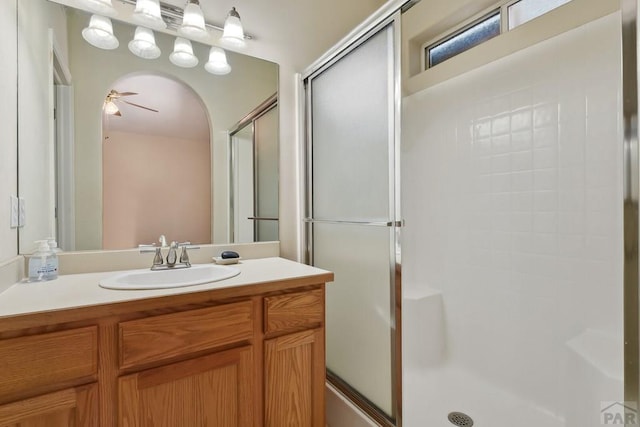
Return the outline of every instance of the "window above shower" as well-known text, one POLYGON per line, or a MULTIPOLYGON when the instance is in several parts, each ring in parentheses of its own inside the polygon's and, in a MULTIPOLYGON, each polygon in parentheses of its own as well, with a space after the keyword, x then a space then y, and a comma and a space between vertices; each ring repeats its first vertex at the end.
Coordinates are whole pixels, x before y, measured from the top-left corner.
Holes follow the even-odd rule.
POLYGON ((510 0, 472 17, 460 25, 449 30, 435 39, 423 44, 423 69, 426 70, 502 34, 512 30, 571 1, 572 0, 510 0))

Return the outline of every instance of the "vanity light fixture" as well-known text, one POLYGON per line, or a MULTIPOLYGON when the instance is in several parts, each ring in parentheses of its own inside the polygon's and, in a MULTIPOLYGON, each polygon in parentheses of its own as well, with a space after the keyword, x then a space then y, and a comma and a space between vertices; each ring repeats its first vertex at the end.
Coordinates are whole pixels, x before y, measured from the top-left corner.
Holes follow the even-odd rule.
POLYGON ((207 38, 209 34, 206 28, 203 13, 198 0, 188 0, 187 4, 184 10, 182 23, 178 29, 178 33, 184 36, 202 39, 207 38))
POLYGON ((235 7, 232 7, 231 11, 228 14, 224 26, 223 35, 220 40, 223 44, 231 47, 240 48, 245 46, 245 36, 240 17, 235 7))
POLYGON ((225 75, 231 72, 231 68, 227 61, 226 54, 224 50, 218 47, 211 47, 209 55, 209 60, 204 66, 206 71, 212 74, 217 75, 225 75))
POLYGON ((155 37, 153 31, 147 28, 138 26, 140 27, 136 27, 134 39, 129 42, 128 47, 133 54, 144 59, 155 59, 159 57, 161 53, 161 51, 155 42, 155 37))
POLYGON ((112 0, 82 0, 82 4, 83 4, 91 11, 100 15, 113 17, 117 15, 117 11, 112 4, 112 0))
POLYGON ((118 39, 114 36, 113 31, 112 23, 109 18, 99 15, 91 15, 89 26, 82 30, 82 35, 85 40, 92 45, 98 48, 109 50, 116 49, 119 45, 118 39))
POLYGON ((161 30, 166 28, 167 26, 161 15, 159 0, 136 0, 136 5, 132 17, 135 22, 141 25, 154 29, 161 30))
POLYGON ((181 37, 177 37, 174 43, 174 48, 173 52, 169 55, 170 62, 177 66, 185 68, 191 68, 196 66, 199 62, 198 58, 194 55, 192 46, 190 41, 181 37))

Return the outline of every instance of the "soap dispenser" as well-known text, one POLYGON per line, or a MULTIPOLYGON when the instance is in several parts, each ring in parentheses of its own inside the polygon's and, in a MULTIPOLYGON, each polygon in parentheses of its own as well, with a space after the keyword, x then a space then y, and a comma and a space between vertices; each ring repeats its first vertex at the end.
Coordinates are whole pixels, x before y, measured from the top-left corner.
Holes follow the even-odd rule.
POLYGON ((51 249, 47 240, 40 240, 35 242, 38 246, 37 250, 33 253, 29 259, 29 281, 33 282, 57 279, 58 267, 57 257, 51 249))
POLYGON ((56 242, 55 238, 49 237, 47 240, 50 248, 52 252, 57 255, 58 253, 62 252, 62 249, 58 247, 57 240, 56 242))

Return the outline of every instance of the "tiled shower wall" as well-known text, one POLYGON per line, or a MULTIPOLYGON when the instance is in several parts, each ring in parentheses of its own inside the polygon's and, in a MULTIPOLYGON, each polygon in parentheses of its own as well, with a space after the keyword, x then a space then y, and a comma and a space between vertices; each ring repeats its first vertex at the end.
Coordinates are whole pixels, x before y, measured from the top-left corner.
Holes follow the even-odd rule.
MULTIPOLYGON (((620 17, 608 16, 404 99, 402 156, 403 212, 406 222, 403 245, 403 281, 405 296, 414 296, 435 289, 443 293, 447 361, 558 415, 566 416, 568 402, 581 379, 571 377, 569 366, 577 360, 570 350, 572 340, 585 335, 611 338, 607 357, 585 350, 577 356, 593 363, 597 372, 618 376, 622 368, 622 186, 620 17)), ((404 321, 404 341, 421 332, 422 326, 404 321)), ((618 394, 597 397, 604 400, 621 399, 618 394)), ((595 341, 586 347, 601 348, 602 342, 595 341)))

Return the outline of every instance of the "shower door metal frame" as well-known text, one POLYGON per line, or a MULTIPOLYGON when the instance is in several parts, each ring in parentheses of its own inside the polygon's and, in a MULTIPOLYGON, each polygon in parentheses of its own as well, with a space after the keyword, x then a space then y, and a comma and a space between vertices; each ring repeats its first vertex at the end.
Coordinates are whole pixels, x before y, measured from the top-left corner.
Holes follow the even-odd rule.
POLYGON ((639 212, 638 207, 640 179, 640 170, 638 116, 638 75, 637 52, 638 22, 638 0, 621 0, 622 28, 622 65, 623 123, 623 152, 624 178, 623 185, 624 203, 623 207, 624 249, 624 401, 636 403, 636 410, 640 409, 640 371, 639 367, 640 347, 640 313, 639 234, 639 212))
POLYGON ((398 2, 394 7, 378 18, 364 30, 357 33, 338 45, 329 56, 323 58, 302 75, 303 92, 306 107, 304 112, 305 124, 304 164, 305 168, 305 222, 304 242, 305 262, 313 265, 313 224, 346 224, 374 227, 386 227, 390 229, 389 268, 390 288, 391 382, 392 414, 391 418, 365 397, 342 379, 327 369, 327 381, 381 426, 398 427, 402 425, 402 396, 401 309, 401 264, 400 241, 402 224, 400 206, 400 136, 401 94, 401 7, 408 2, 398 2), (312 79, 328 69, 381 31, 387 31, 387 27, 391 27, 389 67, 389 72, 392 77, 388 90, 392 96, 389 105, 389 220, 381 222, 366 222, 335 220, 316 220, 312 218, 313 209, 312 116, 311 105, 312 97, 310 86, 312 79))

